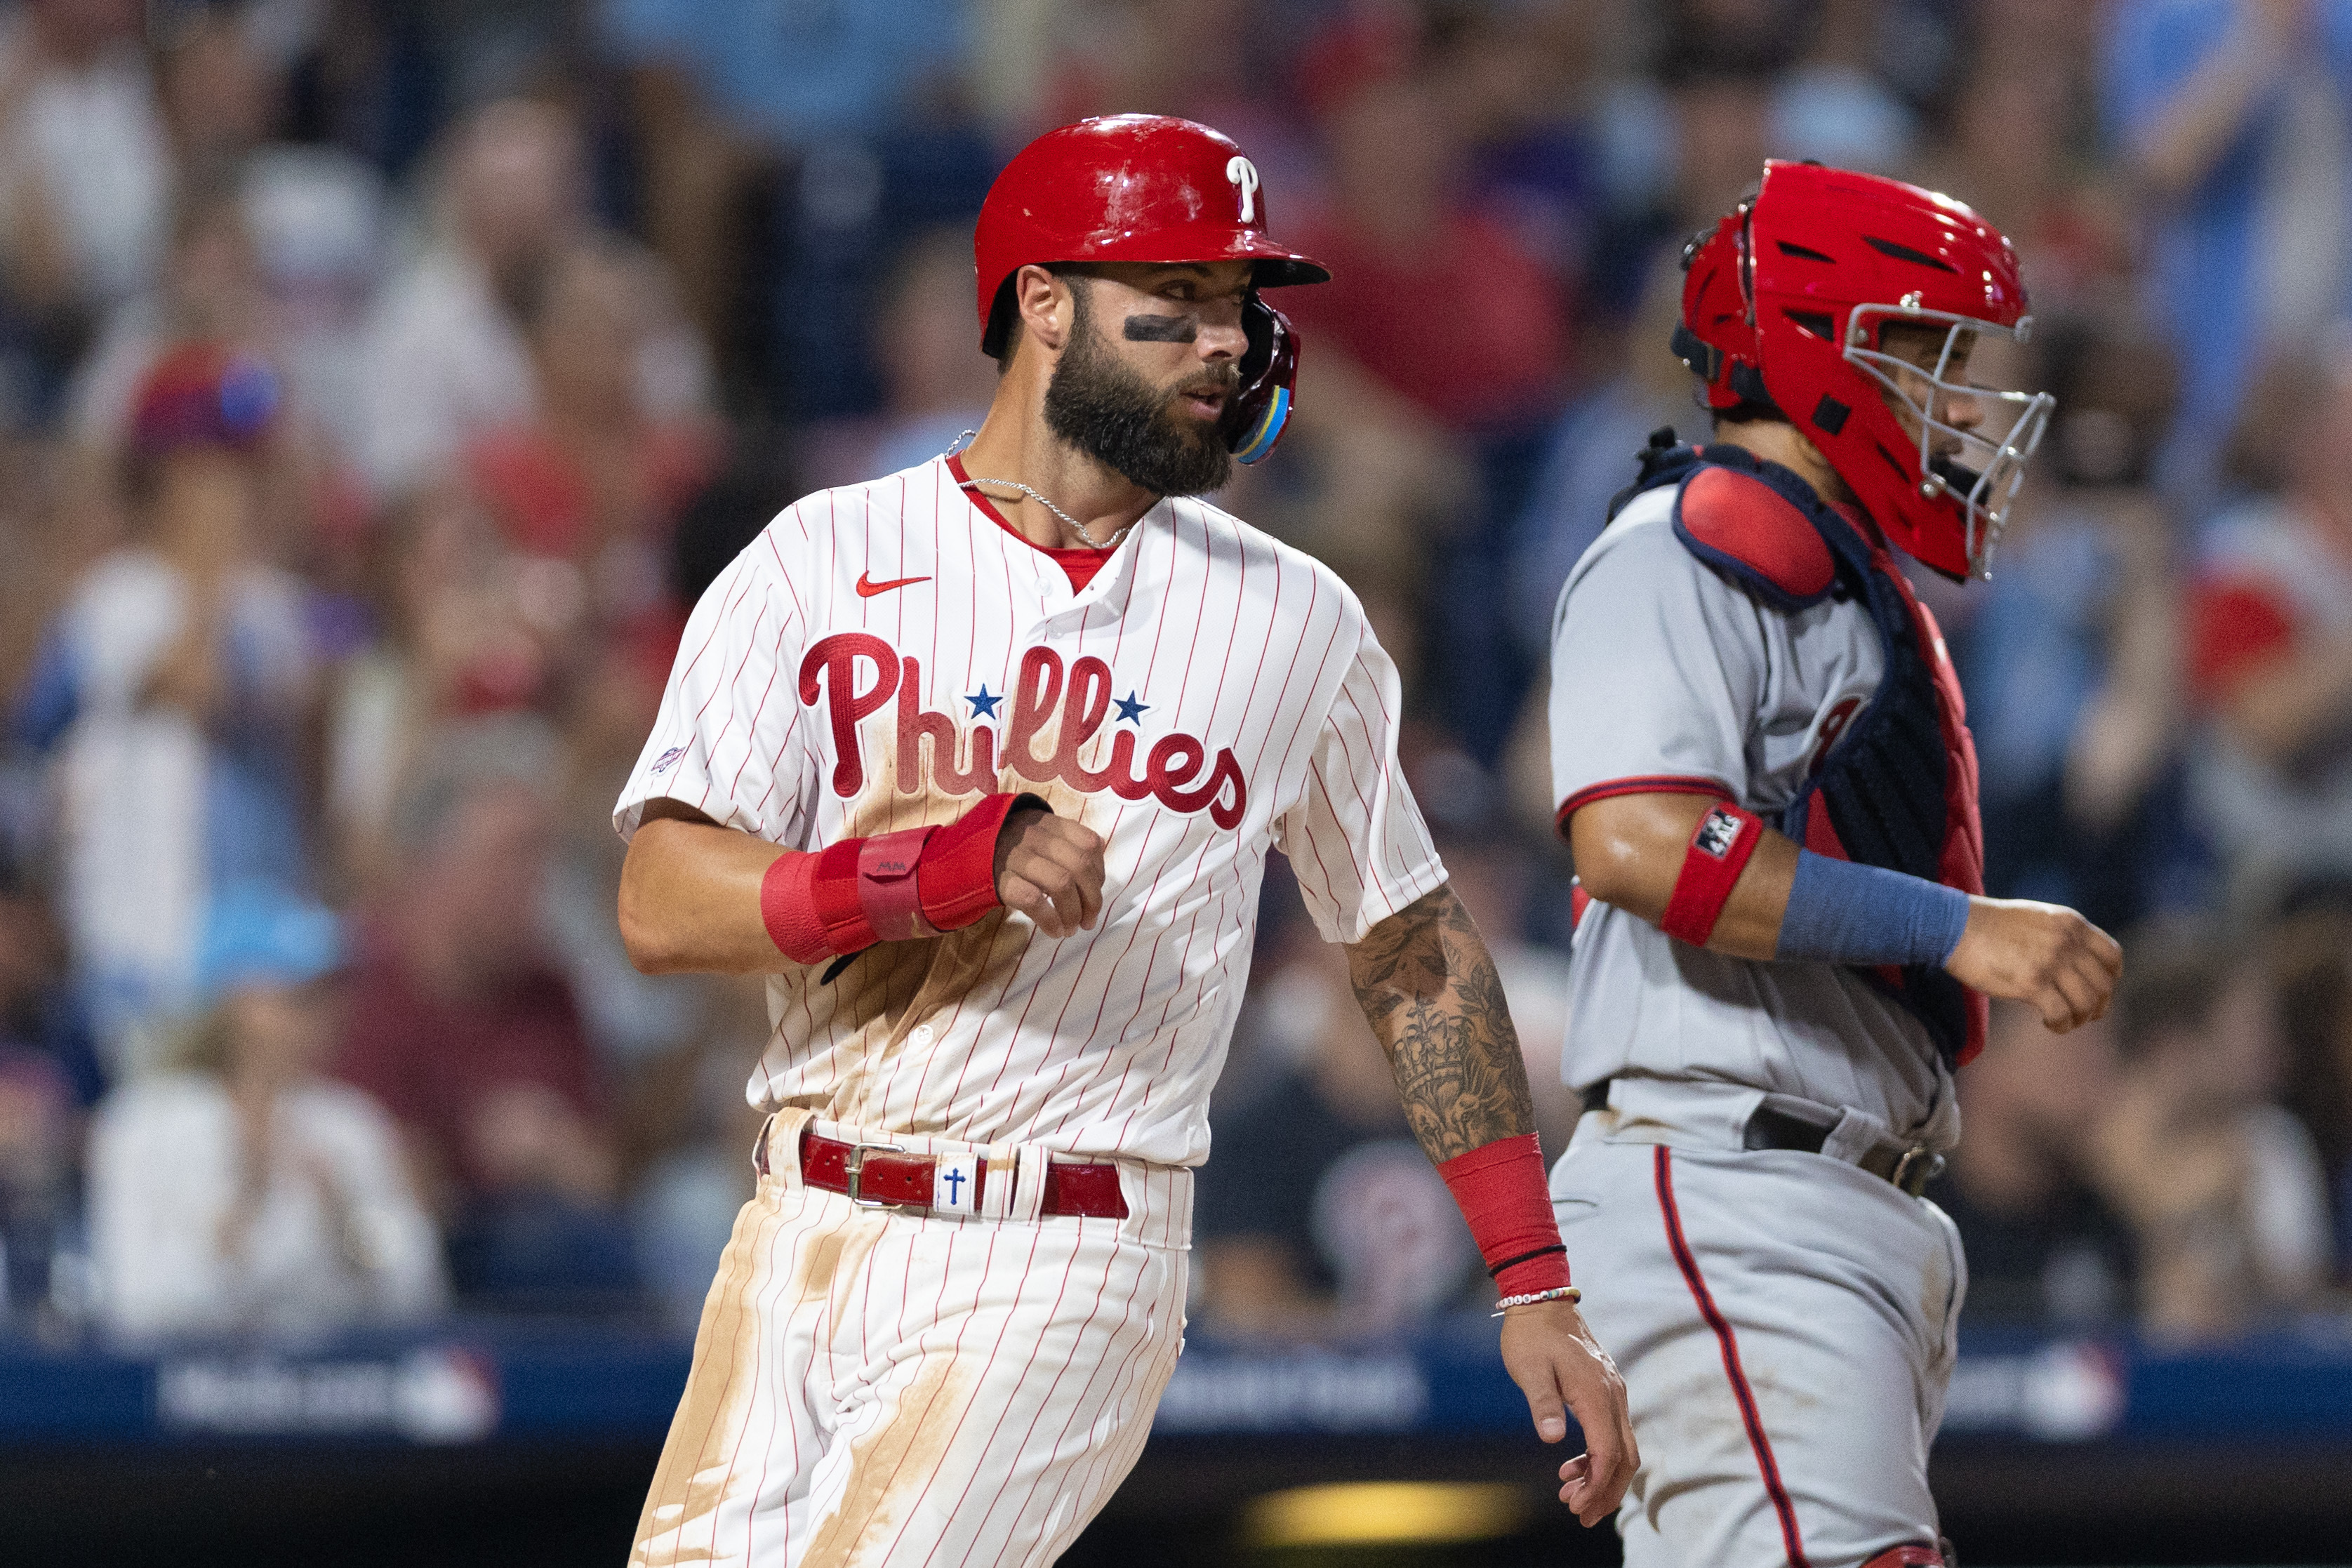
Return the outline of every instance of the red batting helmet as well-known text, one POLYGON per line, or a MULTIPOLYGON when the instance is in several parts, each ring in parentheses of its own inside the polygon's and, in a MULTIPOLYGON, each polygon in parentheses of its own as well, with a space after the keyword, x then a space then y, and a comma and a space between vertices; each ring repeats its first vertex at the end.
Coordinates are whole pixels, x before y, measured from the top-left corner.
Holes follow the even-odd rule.
POLYGON ((2000 232, 1960 202, 1895 180, 1812 164, 1770 161, 1758 192, 1687 247, 1682 312, 1674 350, 1705 383, 1708 406, 1722 411, 1754 403, 1776 409, 1815 444, 1892 541, 1917 560, 1953 577, 1985 576, 2010 505, 2053 409, 2050 395, 1975 388, 1948 375, 1963 332, 2025 340, 2032 326, 2015 251, 2000 232), (1942 329, 1944 347, 1931 372, 1885 352, 1881 335, 1888 324, 1942 329), (1948 399, 1972 396, 1986 414, 1977 431, 1964 431, 1944 418, 1948 399), (1907 432, 1885 399, 1898 398, 1917 419, 1917 434, 1907 432), (1903 384, 1924 379, 1929 387, 1924 405, 1903 384), (1937 437, 1959 443, 1957 454, 1935 452, 1937 437))
POLYGON ((1256 168, 1232 140, 1210 128, 1176 117, 1129 114, 1092 119, 1047 132, 1013 156, 982 203, 975 235, 977 303, 984 353, 1003 356, 1014 314, 1008 285, 1022 265, 1100 261, 1153 263, 1252 261, 1254 288, 1244 317, 1251 345, 1240 365, 1242 386, 1227 416, 1227 444, 1244 463, 1270 452, 1287 416, 1297 356, 1297 333, 1285 315, 1257 297, 1257 288, 1328 281, 1328 269, 1266 237, 1266 201, 1256 168))

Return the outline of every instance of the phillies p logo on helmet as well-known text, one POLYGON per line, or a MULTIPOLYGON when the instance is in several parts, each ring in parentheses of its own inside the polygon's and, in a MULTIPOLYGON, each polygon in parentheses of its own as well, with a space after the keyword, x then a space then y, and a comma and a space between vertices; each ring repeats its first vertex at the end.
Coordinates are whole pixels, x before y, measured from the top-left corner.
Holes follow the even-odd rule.
POLYGON ((1259 186, 1259 176, 1253 163, 1244 156, 1237 154, 1229 161, 1226 170, 1227 177, 1240 188, 1240 221, 1247 225, 1254 221, 1255 194, 1259 186))

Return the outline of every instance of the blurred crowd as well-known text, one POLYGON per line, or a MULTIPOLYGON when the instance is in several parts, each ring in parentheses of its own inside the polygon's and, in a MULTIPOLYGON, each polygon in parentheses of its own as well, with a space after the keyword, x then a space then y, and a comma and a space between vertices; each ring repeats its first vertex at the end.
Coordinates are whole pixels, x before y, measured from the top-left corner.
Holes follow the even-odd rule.
MULTIPOLYGON (((1555 1153, 1579 1110, 1559 1083, 1570 867, 1552 830, 1540 731, 1553 602, 1654 427, 1704 428, 1667 344, 1683 240, 1735 202, 1770 154, 1913 177, 1971 202, 2017 240, 2036 321, 2011 372, 2060 404, 1989 584, 1920 584, 1951 637, 1979 742, 1992 891, 2068 901, 2127 939, 2131 975, 2110 1019, 2060 1039, 2008 1008, 1961 1088, 1968 1142, 1935 1191, 1969 1238, 1972 1321, 2126 1324, 2193 1340, 2326 1309, 2352 1271, 2352 0, 15 0, 0 16, 0 1309, 22 1335, 314 1334, 446 1312, 694 1314, 750 1174, 744 1081, 768 1030, 757 984, 635 974, 617 942, 612 803, 647 730, 690 603, 782 503, 933 458, 979 422, 994 383, 972 316, 970 222, 1001 160, 1039 130, 1097 111, 1181 112, 1234 135, 1263 170, 1276 235, 1333 266, 1333 283, 1285 295, 1307 344, 1297 417, 1279 460, 1243 472, 1223 503, 1334 565, 1362 595, 1407 684, 1407 767, 1503 973, 1555 1153)), ((1477 1258, 1402 1120, 1380 1051, 1277 868, 1200 1198, 1203 1326, 1277 1339, 1387 1333, 1478 1300, 1477 1258)))

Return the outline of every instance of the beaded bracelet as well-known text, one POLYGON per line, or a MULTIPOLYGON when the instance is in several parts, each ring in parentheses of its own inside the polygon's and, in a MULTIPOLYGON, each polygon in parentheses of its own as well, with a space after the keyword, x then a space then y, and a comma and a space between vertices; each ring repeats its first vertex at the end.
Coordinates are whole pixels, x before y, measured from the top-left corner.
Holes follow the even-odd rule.
POLYGON ((1501 1318, 1507 1308, 1560 1300, 1564 1300, 1572 1304, 1581 1301, 1581 1292, 1580 1288, 1571 1285, 1539 1291, 1501 1298, 1492 1317, 1501 1318))

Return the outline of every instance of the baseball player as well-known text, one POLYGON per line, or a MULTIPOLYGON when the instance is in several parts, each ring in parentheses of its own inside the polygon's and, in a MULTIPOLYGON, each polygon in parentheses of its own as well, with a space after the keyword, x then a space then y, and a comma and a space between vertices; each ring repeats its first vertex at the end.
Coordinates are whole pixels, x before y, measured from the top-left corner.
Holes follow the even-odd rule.
POLYGON ((1885 178, 1772 162, 1756 195, 1690 245, 1675 353, 1697 374, 1716 425, 1704 446, 1658 432, 1605 530, 1571 573, 1556 614, 1550 721, 1556 799, 1581 880, 1564 1073, 1588 1107, 1550 1184, 1567 1245, 1611 1265, 1590 1317, 1622 1363, 1643 1458, 1618 1517, 1628 1563, 1907 1568, 1945 1563, 1925 1468, 1950 1374, 1966 1268, 1949 1220, 1918 1194, 1959 1132, 1951 1074, 1981 1043, 1988 994, 2027 1002, 2061 1032, 2103 1014, 2121 968, 2117 945, 2071 910, 1983 898, 1975 757, 1945 644, 1890 550, 1959 580, 1982 576, 2051 399, 1969 386, 1967 364, 1979 340, 2026 336, 2026 300, 2010 243, 1960 203, 1885 178))
POLYGON ((1297 339, 1260 289, 1323 280, 1324 268, 1269 240, 1261 177, 1232 141, 1183 120, 1124 115, 1052 131, 1013 159, 986 198, 976 234, 979 321, 1003 375, 983 427, 963 452, 792 506, 719 579, 694 612, 655 729, 615 813, 629 846, 621 929, 640 967, 767 973, 774 1032, 749 1093, 770 1115, 754 1157, 761 1174, 709 1292, 690 1377, 640 1521, 634 1564, 1044 1564, 1071 1542, 1134 1463, 1181 1345, 1192 1170, 1210 1152, 1205 1110, 1241 997, 1267 851, 1288 854, 1324 936, 1347 944, 1355 984, 1420 1138, 1462 1205, 1503 1298, 1503 1354, 1548 1442, 1577 1414, 1590 1451, 1561 1467, 1562 1498, 1590 1524, 1613 1510, 1635 1458, 1620 1382, 1577 1315, 1506 1007, 1487 953, 1448 886, 1395 761, 1398 679, 1352 595, 1330 572, 1198 499, 1276 441, 1288 410, 1297 339))

